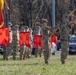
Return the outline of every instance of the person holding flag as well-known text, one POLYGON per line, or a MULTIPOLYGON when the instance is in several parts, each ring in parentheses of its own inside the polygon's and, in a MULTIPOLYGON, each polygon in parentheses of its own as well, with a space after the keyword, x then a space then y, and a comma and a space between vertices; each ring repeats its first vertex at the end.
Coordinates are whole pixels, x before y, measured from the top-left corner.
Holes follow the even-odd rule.
POLYGON ((28 26, 24 26, 26 27, 21 27, 20 32, 20 43, 19 41, 20 45, 20 60, 24 60, 25 58, 29 58, 29 53, 31 48, 30 41, 30 32, 28 26))
POLYGON ((42 41, 42 34, 40 26, 36 25, 38 26, 35 26, 34 34, 33 39, 33 47, 35 50, 35 57, 37 57, 38 53, 41 58, 41 55, 43 46, 42 41))
POLYGON ((3 27, 1 28, 0 29, 0 45, 2 45, 3 49, 3 60, 7 59, 6 58, 6 50, 7 44, 9 41, 9 28, 7 27, 3 27))
POLYGON ((8 35, 6 36, 6 34, 9 34, 8 30, 9 31, 9 28, 8 27, 3 27, 4 24, 4 16, 3 16, 4 2, 8 10, 9 8, 7 3, 6 0, 0 0, 0 33, 1 33, 0 38, 1 40, 0 40, 0 44, 4 45, 2 47, 3 47, 3 60, 5 60, 6 59, 6 46, 7 46, 7 42, 9 42, 9 39, 8 38, 10 37, 8 35), (2 37, 2 38, 1 37, 2 37), (2 42, 1 42, 2 41, 2 42))

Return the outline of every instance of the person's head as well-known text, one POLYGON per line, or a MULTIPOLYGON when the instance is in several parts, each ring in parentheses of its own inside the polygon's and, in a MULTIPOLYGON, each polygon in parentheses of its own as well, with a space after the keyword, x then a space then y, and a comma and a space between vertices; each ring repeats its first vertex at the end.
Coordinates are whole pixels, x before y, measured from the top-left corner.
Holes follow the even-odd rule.
POLYGON ((10 27, 12 27, 12 23, 10 22, 9 21, 7 25, 10 27))
POLYGON ((35 25, 39 26, 40 24, 40 22, 38 20, 35 24, 35 25))
POLYGON ((40 26, 35 26, 36 31, 37 30, 40 30, 40 26))
POLYGON ((48 22, 48 20, 46 19, 42 19, 42 25, 47 26, 48 22))
POLYGON ((25 31, 29 31, 29 27, 28 26, 24 26, 25 30, 25 31))
POLYGON ((25 29, 26 28, 22 27, 21 26, 20 31, 24 31, 25 29))
POLYGON ((19 25, 14 25, 13 29, 16 30, 20 29, 19 28, 19 25))

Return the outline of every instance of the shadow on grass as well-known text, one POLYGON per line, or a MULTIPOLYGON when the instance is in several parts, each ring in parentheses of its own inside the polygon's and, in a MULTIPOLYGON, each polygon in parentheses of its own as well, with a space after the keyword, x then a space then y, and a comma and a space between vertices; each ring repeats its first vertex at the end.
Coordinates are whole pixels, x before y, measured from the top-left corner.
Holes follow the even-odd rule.
POLYGON ((0 66, 14 66, 18 65, 16 66, 23 65, 27 66, 30 65, 35 65, 33 66, 37 65, 41 65, 39 63, 35 63, 31 64, 32 63, 28 64, 27 63, 25 64, 0 64, 0 66))

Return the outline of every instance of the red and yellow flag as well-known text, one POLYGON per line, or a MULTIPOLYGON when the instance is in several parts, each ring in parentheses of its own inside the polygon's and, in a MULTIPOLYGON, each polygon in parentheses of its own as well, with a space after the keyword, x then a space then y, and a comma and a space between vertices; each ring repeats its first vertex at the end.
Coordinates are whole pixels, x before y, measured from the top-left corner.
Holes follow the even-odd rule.
POLYGON ((22 46, 25 42, 25 45, 29 48, 31 48, 30 41, 30 33, 28 32, 20 32, 20 46, 22 46))
POLYGON ((2 45, 7 46, 7 44, 9 41, 9 28, 7 27, 3 27, 5 28, 0 28, 0 44, 4 44, 2 45))
POLYGON ((4 19, 2 9, 0 9, 0 29, 4 24, 4 19))
POLYGON ((42 35, 35 35, 34 38, 33 44, 34 43, 33 47, 36 48, 38 46, 40 46, 40 48, 43 48, 42 39, 42 35))
POLYGON ((4 24, 4 19, 2 10, 4 7, 4 0, 0 0, 0 29, 4 24))

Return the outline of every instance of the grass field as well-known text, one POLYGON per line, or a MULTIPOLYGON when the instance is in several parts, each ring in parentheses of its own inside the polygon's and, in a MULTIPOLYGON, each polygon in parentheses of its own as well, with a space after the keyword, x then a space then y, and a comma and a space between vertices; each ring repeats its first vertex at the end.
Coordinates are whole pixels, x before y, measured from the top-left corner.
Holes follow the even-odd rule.
POLYGON ((39 58, 41 57, 36 58, 32 57, 30 59, 26 59, 23 61, 18 60, 14 61, 13 60, 3 61, 1 56, 0 58, 0 75, 76 75, 76 56, 74 55, 75 56, 71 55, 73 56, 68 56, 68 60, 67 58, 66 63, 65 65, 62 65, 60 61, 60 57, 58 56, 51 56, 49 60, 49 64, 48 65, 44 64, 44 62, 43 57, 39 58))

